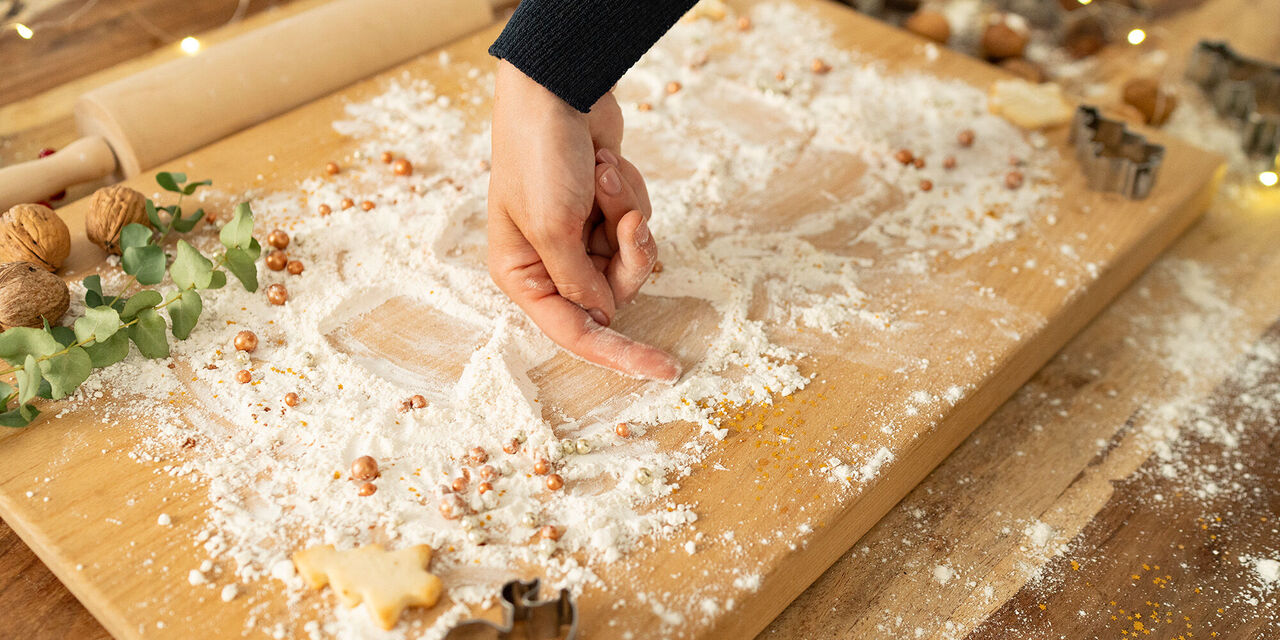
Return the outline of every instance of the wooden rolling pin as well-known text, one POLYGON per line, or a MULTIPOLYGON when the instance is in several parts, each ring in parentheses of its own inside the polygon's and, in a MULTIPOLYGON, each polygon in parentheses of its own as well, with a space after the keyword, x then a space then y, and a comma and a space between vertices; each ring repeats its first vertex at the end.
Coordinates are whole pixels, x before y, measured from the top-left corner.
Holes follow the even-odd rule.
POLYGON ((89 91, 79 98, 74 109, 82 137, 49 157, 0 169, 0 212, 18 203, 37 202, 74 184, 105 177, 117 170, 127 178, 319 97, 492 23, 492 6, 484 0, 337 0, 218 44, 188 58, 178 59, 89 91))

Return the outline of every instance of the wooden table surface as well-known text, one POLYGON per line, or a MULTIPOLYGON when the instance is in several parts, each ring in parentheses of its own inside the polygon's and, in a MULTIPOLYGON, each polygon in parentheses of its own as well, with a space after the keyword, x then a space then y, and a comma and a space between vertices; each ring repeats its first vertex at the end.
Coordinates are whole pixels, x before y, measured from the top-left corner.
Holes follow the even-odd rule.
MULTIPOLYGON (((1241 554, 1280 558, 1276 419, 1245 412, 1249 389, 1256 392, 1280 375, 1272 365, 1263 376, 1241 355, 1252 346, 1280 342, 1280 253, 1280 195, 1227 190, 1204 219, 836 564, 785 611, 763 635, 774 637, 1005 637, 1012 629, 1027 637, 1123 637, 1149 631, 1152 637, 1280 637, 1275 592, 1259 592, 1256 578, 1236 560, 1241 554), (1153 423, 1183 419, 1161 410, 1198 407, 1212 416, 1239 417, 1243 444, 1227 453, 1214 443, 1185 438, 1180 467, 1226 466, 1214 479, 1235 486, 1207 501, 1186 491, 1186 479, 1161 475, 1160 440, 1150 435, 1153 423), (1183 290, 1192 276, 1210 279, 1212 299, 1183 290), (1190 363, 1190 370, 1171 369, 1171 362, 1190 363)), ((0 529, 0 611, 0 637, 95 638, 108 635, 7 528, 0 529)), ((1178 70, 1184 53, 1198 37, 1224 37, 1249 54, 1280 60, 1280 44, 1274 32, 1280 0, 1207 0, 1166 15, 1150 33, 1162 40, 1178 70), (1273 18, 1242 21, 1249 14, 1273 18)), ((74 138, 69 99, 85 88, 176 53, 169 48, 16 103, 0 104, 0 164, 26 159, 42 146, 60 146, 74 138)), ((1135 50, 1106 51, 1104 73, 1121 78, 1135 50)), ((8 32, 0 41, 0 61, 21 44, 8 32)), ((272 17, 270 11, 222 31, 231 33, 272 17)), ((299 8, 319 0, 297 0, 299 8)))

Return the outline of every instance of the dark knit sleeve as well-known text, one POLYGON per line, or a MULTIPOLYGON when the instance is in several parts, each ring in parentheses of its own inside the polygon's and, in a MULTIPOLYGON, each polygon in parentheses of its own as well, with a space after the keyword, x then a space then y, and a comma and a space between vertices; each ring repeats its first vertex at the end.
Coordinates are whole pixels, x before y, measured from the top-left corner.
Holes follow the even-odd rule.
POLYGON ((522 0, 501 34, 488 50, 491 55, 509 62, 584 114, 695 2, 690 0, 522 0))

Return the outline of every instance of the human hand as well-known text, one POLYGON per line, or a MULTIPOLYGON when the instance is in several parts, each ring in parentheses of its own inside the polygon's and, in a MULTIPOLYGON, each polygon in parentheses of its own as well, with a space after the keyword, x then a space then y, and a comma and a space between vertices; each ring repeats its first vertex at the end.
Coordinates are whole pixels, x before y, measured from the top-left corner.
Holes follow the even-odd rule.
POLYGON ((637 377, 674 381, 682 371, 676 359, 658 348, 638 342, 608 328, 619 305, 631 301, 646 280, 656 260, 657 247, 646 223, 651 212, 646 188, 641 173, 621 156, 622 114, 611 93, 604 96, 584 115, 505 61, 499 62, 493 111, 491 177, 488 198, 489 271, 496 284, 556 343, 585 360, 637 377))

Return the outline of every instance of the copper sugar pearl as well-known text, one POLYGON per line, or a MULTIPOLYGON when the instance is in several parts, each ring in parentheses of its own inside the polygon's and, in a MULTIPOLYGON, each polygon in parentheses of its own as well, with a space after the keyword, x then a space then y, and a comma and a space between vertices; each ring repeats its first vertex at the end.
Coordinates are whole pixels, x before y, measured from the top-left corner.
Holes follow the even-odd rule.
POLYGON ((251 353, 258 347, 259 342, 258 338, 254 332, 247 330, 242 330, 235 335, 234 342, 234 346, 236 350, 251 353))
POLYGON ((377 461, 371 456, 366 455, 356 458, 351 465, 351 477, 356 480, 363 481, 373 480, 379 476, 379 469, 377 461))

